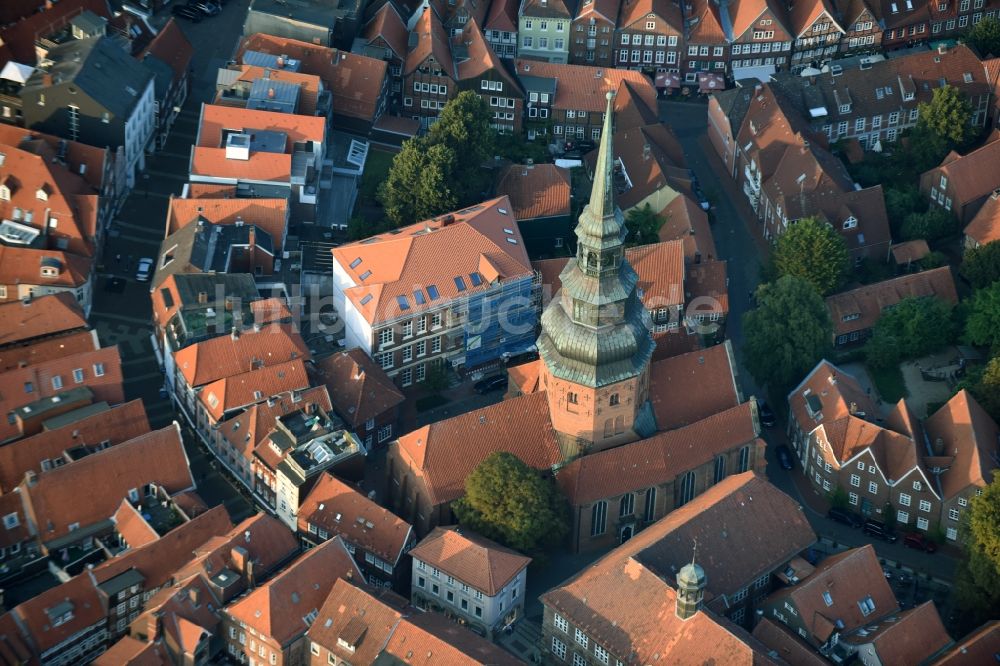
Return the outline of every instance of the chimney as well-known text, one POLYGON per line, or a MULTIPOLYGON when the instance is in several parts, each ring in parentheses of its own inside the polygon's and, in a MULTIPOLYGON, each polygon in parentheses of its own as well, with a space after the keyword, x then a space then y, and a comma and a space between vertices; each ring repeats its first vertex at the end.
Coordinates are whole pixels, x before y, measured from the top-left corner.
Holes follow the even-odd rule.
POLYGON ((29 470, 25 472, 25 476, 24 478, 25 482, 28 487, 35 487, 37 480, 37 473, 33 470, 29 470))
POLYGON ((455 219, 454 214, 447 214, 442 218, 441 222, 441 226, 444 227, 448 226, 454 223, 455 219))
POLYGON ((284 68, 285 64, 286 64, 285 57, 284 55, 279 55, 276 61, 276 64, 278 69, 284 68))
MULTIPOLYGON (((234 341, 238 340, 240 336, 239 329, 235 327, 233 327, 231 331, 231 339, 234 341)), ((247 538, 249 539, 249 535, 247 538)))
POLYGON ((857 408, 857 403, 852 401, 849 405, 849 414, 853 415, 857 413, 858 409, 857 408))
POLYGON ((198 293, 198 303, 201 304, 206 304, 208 301, 208 297, 207 292, 202 291, 198 293))
POLYGON ((938 45, 938 53, 943 55, 943 54, 947 53, 948 49, 947 45, 943 42, 938 45))
POLYGON ((275 89, 272 87, 268 89, 267 96, 270 99, 274 99, 275 95, 275 89))

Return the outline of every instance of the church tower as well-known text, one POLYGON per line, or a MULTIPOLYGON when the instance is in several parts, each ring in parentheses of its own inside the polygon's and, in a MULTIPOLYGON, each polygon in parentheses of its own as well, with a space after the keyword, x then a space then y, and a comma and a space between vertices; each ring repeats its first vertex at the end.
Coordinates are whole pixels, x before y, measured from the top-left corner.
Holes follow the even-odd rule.
POLYGON ((695 615, 702 605, 706 583, 706 576, 704 570, 695 562, 697 545, 695 545, 695 552, 690 563, 681 568, 676 577, 677 586, 675 614, 682 620, 686 620, 695 615))
POLYGON ((577 239, 576 256, 567 263, 560 276, 562 287, 558 298, 551 301, 542 316, 542 331, 537 344, 541 360, 540 387, 547 391, 551 421, 560 438, 564 460, 650 435, 655 428, 648 400, 649 366, 654 347, 650 319, 637 293, 637 274, 624 256, 625 229, 623 214, 614 202, 613 93, 609 92, 590 201, 581 214, 575 232, 577 239))

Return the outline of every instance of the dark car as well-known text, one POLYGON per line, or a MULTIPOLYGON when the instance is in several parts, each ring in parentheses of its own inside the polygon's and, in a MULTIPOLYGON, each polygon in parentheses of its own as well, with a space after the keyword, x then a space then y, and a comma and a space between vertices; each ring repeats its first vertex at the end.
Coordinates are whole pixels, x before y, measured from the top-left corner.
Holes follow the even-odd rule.
POLYGON ((869 535, 891 543, 895 542, 897 538, 887 527, 884 523, 873 520, 867 520, 863 527, 863 531, 869 535))
POLYGON ((221 13, 221 6, 214 2, 207 0, 189 0, 187 4, 188 7, 192 8, 206 16, 215 16, 221 13))
POLYGON ((507 385, 507 377, 504 375, 495 375, 479 381, 474 384, 474 390, 480 394, 486 394, 496 390, 504 389, 507 385))
POLYGON ((777 446, 775 450, 776 456, 782 469, 787 470, 793 470, 793 464, 791 452, 787 446, 782 444, 777 446))
POLYGON ((201 21, 203 14, 198 10, 192 7, 181 5, 175 5, 172 9, 173 16, 186 19, 196 23, 201 21))
POLYGON ((772 409, 763 401, 758 401, 758 413, 761 425, 768 427, 773 427, 776 423, 776 418, 772 409))
POLYGON ((829 519, 842 524, 847 525, 853 528, 858 528, 862 526, 862 520, 857 515, 846 510, 834 507, 829 510, 827 516, 829 519))
POLYGON ((936 552, 936 545, 922 534, 918 533, 912 533, 905 535, 903 545, 909 548, 920 550, 930 553, 936 552))

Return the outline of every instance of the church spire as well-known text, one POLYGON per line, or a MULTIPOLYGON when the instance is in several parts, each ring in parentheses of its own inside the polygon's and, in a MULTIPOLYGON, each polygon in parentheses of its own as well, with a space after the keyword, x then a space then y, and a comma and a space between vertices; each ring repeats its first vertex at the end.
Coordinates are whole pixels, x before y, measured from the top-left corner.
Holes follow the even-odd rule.
POLYGON ((595 165, 593 185, 589 203, 581 214, 576 231, 577 236, 586 235, 595 240, 623 240, 625 235, 624 221, 615 207, 614 192, 613 109, 614 92, 609 91, 606 96, 607 101, 597 160, 595 165))

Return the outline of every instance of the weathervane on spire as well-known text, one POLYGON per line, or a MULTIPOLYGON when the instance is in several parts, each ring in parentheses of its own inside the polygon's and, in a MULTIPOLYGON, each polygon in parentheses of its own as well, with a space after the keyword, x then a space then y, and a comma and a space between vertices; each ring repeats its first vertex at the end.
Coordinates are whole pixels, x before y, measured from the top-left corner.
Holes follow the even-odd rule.
POLYGON ((693 544, 692 565, 696 564, 695 563, 698 544, 696 536, 694 539, 693 537, 693 544))

